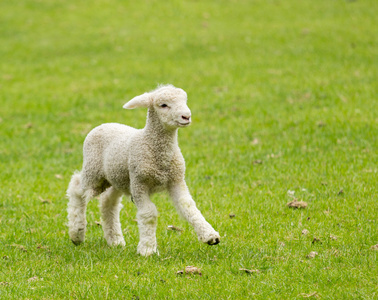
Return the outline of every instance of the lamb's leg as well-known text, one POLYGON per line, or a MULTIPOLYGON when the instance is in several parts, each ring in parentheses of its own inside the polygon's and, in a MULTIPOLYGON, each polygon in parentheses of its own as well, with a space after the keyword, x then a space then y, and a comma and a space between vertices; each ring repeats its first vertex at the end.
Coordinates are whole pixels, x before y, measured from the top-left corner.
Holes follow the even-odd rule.
POLYGON ((105 192, 101 194, 100 199, 100 207, 102 218, 102 227, 104 232, 104 236, 109 246, 121 245, 124 246, 125 244, 124 238, 122 233, 120 219, 119 217, 122 206, 121 202, 122 192, 119 191, 112 187, 109 187, 105 192))
POLYGON ((157 226, 157 210, 155 205, 150 201, 149 196, 148 189, 142 187, 138 185, 134 185, 132 189, 132 194, 133 200, 137 208, 137 218, 139 230, 140 238, 139 243, 137 249, 137 253, 143 256, 148 256, 154 253, 157 253, 156 228, 157 226))
POLYGON ((179 212, 194 228, 198 236, 199 240, 210 245, 217 245, 220 241, 220 237, 219 233, 214 230, 212 226, 208 223, 197 208, 195 203, 190 194, 185 181, 183 181, 175 184, 170 187, 169 191, 174 204, 176 208, 179 212))
POLYGON ((73 243, 77 245, 84 242, 87 222, 86 219, 86 208, 88 203, 92 196, 90 192, 85 193, 81 186, 81 173, 75 173, 72 177, 67 190, 67 196, 69 200, 67 212, 68 212, 68 217, 69 235, 73 243))

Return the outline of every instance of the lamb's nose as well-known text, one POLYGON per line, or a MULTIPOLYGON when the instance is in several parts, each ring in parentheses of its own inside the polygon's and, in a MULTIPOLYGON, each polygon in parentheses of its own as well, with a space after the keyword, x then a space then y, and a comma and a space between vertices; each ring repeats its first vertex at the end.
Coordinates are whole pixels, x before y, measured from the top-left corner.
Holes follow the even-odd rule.
POLYGON ((190 121, 190 119, 191 115, 189 114, 185 115, 182 115, 182 119, 187 120, 185 121, 190 121))

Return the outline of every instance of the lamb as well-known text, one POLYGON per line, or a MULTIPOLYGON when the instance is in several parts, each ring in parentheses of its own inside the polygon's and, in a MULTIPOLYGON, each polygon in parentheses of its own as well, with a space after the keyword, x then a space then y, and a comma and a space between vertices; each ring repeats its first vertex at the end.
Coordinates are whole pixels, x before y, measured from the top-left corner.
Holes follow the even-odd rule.
POLYGON ((69 235, 72 241, 76 245, 84 242, 86 227, 86 210, 87 204, 92 198, 99 196, 102 225, 105 238, 109 246, 125 245, 125 241, 122 233, 119 215, 122 207, 121 202, 122 195, 130 196, 137 208, 137 218, 140 238, 136 253, 145 257, 157 252, 156 230, 157 224, 157 208, 150 200, 150 196, 154 193, 167 190, 177 210, 194 228, 199 240, 210 245, 217 245, 220 241, 220 236, 205 219, 197 208, 195 203, 190 194, 185 179, 185 162, 179 147, 177 139, 178 129, 189 126, 191 122, 191 112, 187 105, 187 95, 185 91, 172 85, 163 85, 152 91, 143 94, 134 98, 122 107, 128 109, 143 107, 148 109, 146 126, 142 129, 137 129, 117 123, 111 123, 103 124, 93 129, 87 136, 84 142, 83 153, 83 166, 81 171, 74 173, 67 189, 68 203, 68 219, 69 235))

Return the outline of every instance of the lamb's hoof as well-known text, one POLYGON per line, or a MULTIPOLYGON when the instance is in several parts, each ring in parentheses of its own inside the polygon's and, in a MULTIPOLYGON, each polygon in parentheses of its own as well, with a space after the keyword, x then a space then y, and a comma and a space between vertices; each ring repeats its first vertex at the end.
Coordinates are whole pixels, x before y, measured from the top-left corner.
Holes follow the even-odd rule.
POLYGON ((121 246, 125 246, 126 244, 124 238, 122 237, 123 238, 119 238, 111 239, 107 240, 108 245, 112 247, 121 246))
POLYGON ((83 243, 81 242, 83 241, 79 241, 71 240, 74 245, 77 246, 83 243))
POLYGON ((142 256, 146 256, 145 257, 149 256, 153 254, 155 254, 159 255, 159 253, 156 246, 146 246, 138 245, 137 251, 137 255, 138 254, 142 256))
POLYGON ((203 242, 208 244, 209 245, 215 245, 219 243, 220 243, 220 236, 218 232, 214 231, 210 231, 209 233, 199 236, 199 240, 203 242))
POLYGON ((71 230, 69 231, 69 235, 71 239, 71 240, 76 246, 79 245, 84 242, 85 238, 85 228, 80 228, 76 230, 71 230))
POLYGON ((220 243, 220 238, 214 238, 216 239, 212 239, 207 242, 208 245, 216 245, 220 243))

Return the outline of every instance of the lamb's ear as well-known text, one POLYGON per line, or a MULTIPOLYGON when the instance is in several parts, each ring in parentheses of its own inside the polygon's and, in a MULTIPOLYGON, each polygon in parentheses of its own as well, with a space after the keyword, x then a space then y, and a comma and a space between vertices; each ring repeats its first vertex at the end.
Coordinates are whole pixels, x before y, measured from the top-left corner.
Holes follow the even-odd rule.
POLYGON ((141 107, 148 108, 152 100, 151 94, 149 93, 144 93, 144 94, 137 96, 132 99, 123 106, 124 109, 132 109, 141 107))

